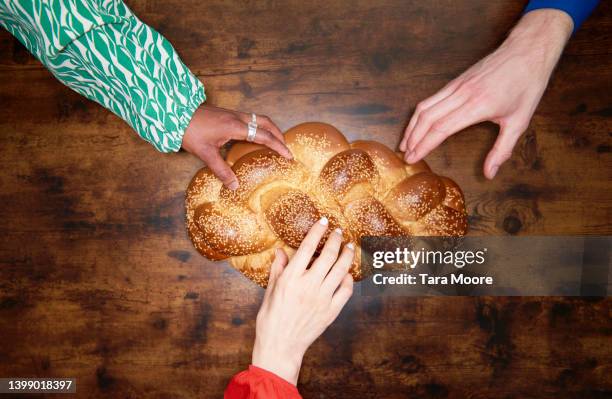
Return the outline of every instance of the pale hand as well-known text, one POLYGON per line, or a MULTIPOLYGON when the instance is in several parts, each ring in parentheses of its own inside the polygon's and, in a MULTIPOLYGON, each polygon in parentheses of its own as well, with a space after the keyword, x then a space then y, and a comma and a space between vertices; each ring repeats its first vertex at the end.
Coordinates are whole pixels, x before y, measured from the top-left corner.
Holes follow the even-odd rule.
POLYGON ((418 162, 450 136, 467 127, 485 121, 492 121, 500 126, 499 135, 484 164, 484 175, 491 180, 496 174, 501 164, 508 160, 518 139, 526 129, 547 85, 553 70, 573 29, 572 19, 564 12, 551 9, 543 9, 530 12, 524 15, 505 41, 497 50, 477 63, 434 95, 419 103, 405 131, 404 137, 400 144, 400 150, 405 152, 404 159, 409 163, 418 162))
POLYGON ((267 289, 256 322, 256 338, 253 351, 252 364, 272 372, 290 382, 296 384, 303 356, 308 348, 336 318, 352 294, 353 284, 352 276, 348 272, 354 258, 354 246, 350 244, 344 245, 341 252, 342 232, 338 230, 331 233, 320 254, 312 263, 311 267, 307 269, 314 255, 318 244, 327 230, 327 219, 323 218, 313 226, 292 258, 289 262, 284 251, 278 249, 271 270, 267 289))

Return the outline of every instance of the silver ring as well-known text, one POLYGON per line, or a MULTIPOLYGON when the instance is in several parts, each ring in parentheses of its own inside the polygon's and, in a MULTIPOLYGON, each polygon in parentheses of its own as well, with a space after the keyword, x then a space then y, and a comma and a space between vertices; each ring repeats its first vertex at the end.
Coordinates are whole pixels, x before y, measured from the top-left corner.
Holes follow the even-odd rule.
POLYGON ((252 120, 248 123, 248 127, 246 141, 251 142, 253 142, 255 139, 257 131, 257 127, 258 127, 256 119, 256 114, 252 113, 252 120))

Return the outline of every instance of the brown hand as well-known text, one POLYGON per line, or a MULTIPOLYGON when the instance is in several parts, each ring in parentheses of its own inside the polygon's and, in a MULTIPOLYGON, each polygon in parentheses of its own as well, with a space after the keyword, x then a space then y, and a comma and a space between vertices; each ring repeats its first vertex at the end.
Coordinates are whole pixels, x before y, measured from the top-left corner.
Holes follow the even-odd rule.
MULTIPOLYGON (((251 119, 251 115, 244 113, 211 106, 204 105, 196 110, 189 125, 186 130, 183 139, 182 148, 202 159, 211 170, 223 183, 227 187, 233 190, 238 187, 238 181, 233 171, 221 156, 219 149, 230 140, 245 140, 248 130, 247 126, 251 119)), ((254 142, 264 145, 277 152, 285 158, 292 159, 292 155, 285 143, 284 138, 279 128, 267 116, 257 115, 258 127, 254 142)))

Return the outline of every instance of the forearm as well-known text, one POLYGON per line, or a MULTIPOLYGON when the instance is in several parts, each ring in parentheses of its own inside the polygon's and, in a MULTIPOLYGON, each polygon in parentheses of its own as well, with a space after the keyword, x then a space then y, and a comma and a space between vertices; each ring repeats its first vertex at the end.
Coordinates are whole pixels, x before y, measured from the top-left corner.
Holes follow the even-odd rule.
POLYGON ((541 62, 548 68, 552 70, 558 61, 568 40, 571 36, 573 25, 571 17, 563 11, 552 9, 541 9, 525 14, 511 32, 506 40, 499 49, 511 48, 531 54, 537 61, 541 62))
POLYGON ((58 7, 51 7, 46 1, 34 0, 29 2, 0 3, 0 23, 16 37, 63 83, 84 96, 101 104, 122 118, 144 139, 154 145, 157 150, 165 152, 178 151, 181 147, 183 135, 195 110, 205 99, 204 87, 182 62, 176 52, 165 38, 135 17, 122 1, 104 3, 94 2, 58 3, 58 7))
POLYGON ((252 358, 252 364, 255 366, 273 373, 296 386, 298 378, 304 353, 302 350, 296 350, 291 353, 280 353, 277 349, 278 345, 268 345, 260 340, 256 338, 252 358))
POLYGON ((154 30, 134 18, 122 25, 105 25, 91 30, 67 46, 47 66, 59 80, 74 90, 104 106, 122 118, 145 140, 151 143, 158 151, 167 152, 178 151, 181 147, 183 136, 195 110, 205 99, 204 87, 182 62, 170 44, 154 30), (64 68, 70 63, 74 67, 64 68))

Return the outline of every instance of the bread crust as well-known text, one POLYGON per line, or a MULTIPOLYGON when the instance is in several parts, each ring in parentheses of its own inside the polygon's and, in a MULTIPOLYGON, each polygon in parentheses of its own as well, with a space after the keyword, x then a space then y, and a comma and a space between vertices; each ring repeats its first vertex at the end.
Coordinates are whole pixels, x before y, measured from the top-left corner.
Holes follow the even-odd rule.
POLYGON ((239 188, 234 191, 227 189, 205 166, 196 173, 188 186, 186 194, 186 222, 189 236, 197 250, 208 259, 217 260, 228 259, 233 266, 254 282, 265 287, 276 248, 283 248, 290 257, 309 229, 320 217, 325 216, 330 220, 330 229, 337 227, 342 228, 344 242, 355 242, 357 255, 350 271, 356 281, 362 279, 364 274, 360 266, 360 238, 367 235, 388 236, 432 235, 461 236, 467 233, 467 216, 463 192, 451 178, 436 175, 423 160, 411 166, 405 164, 400 154, 377 142, 360 140, 350 144, 339 130, 328 124, 317 122, 307 122, 289 129, 285 134, 286 142, 295 158, 291 161, 262 146, 248 143, 237 143, 228 151, 227 158, 239 181, 239 188))

